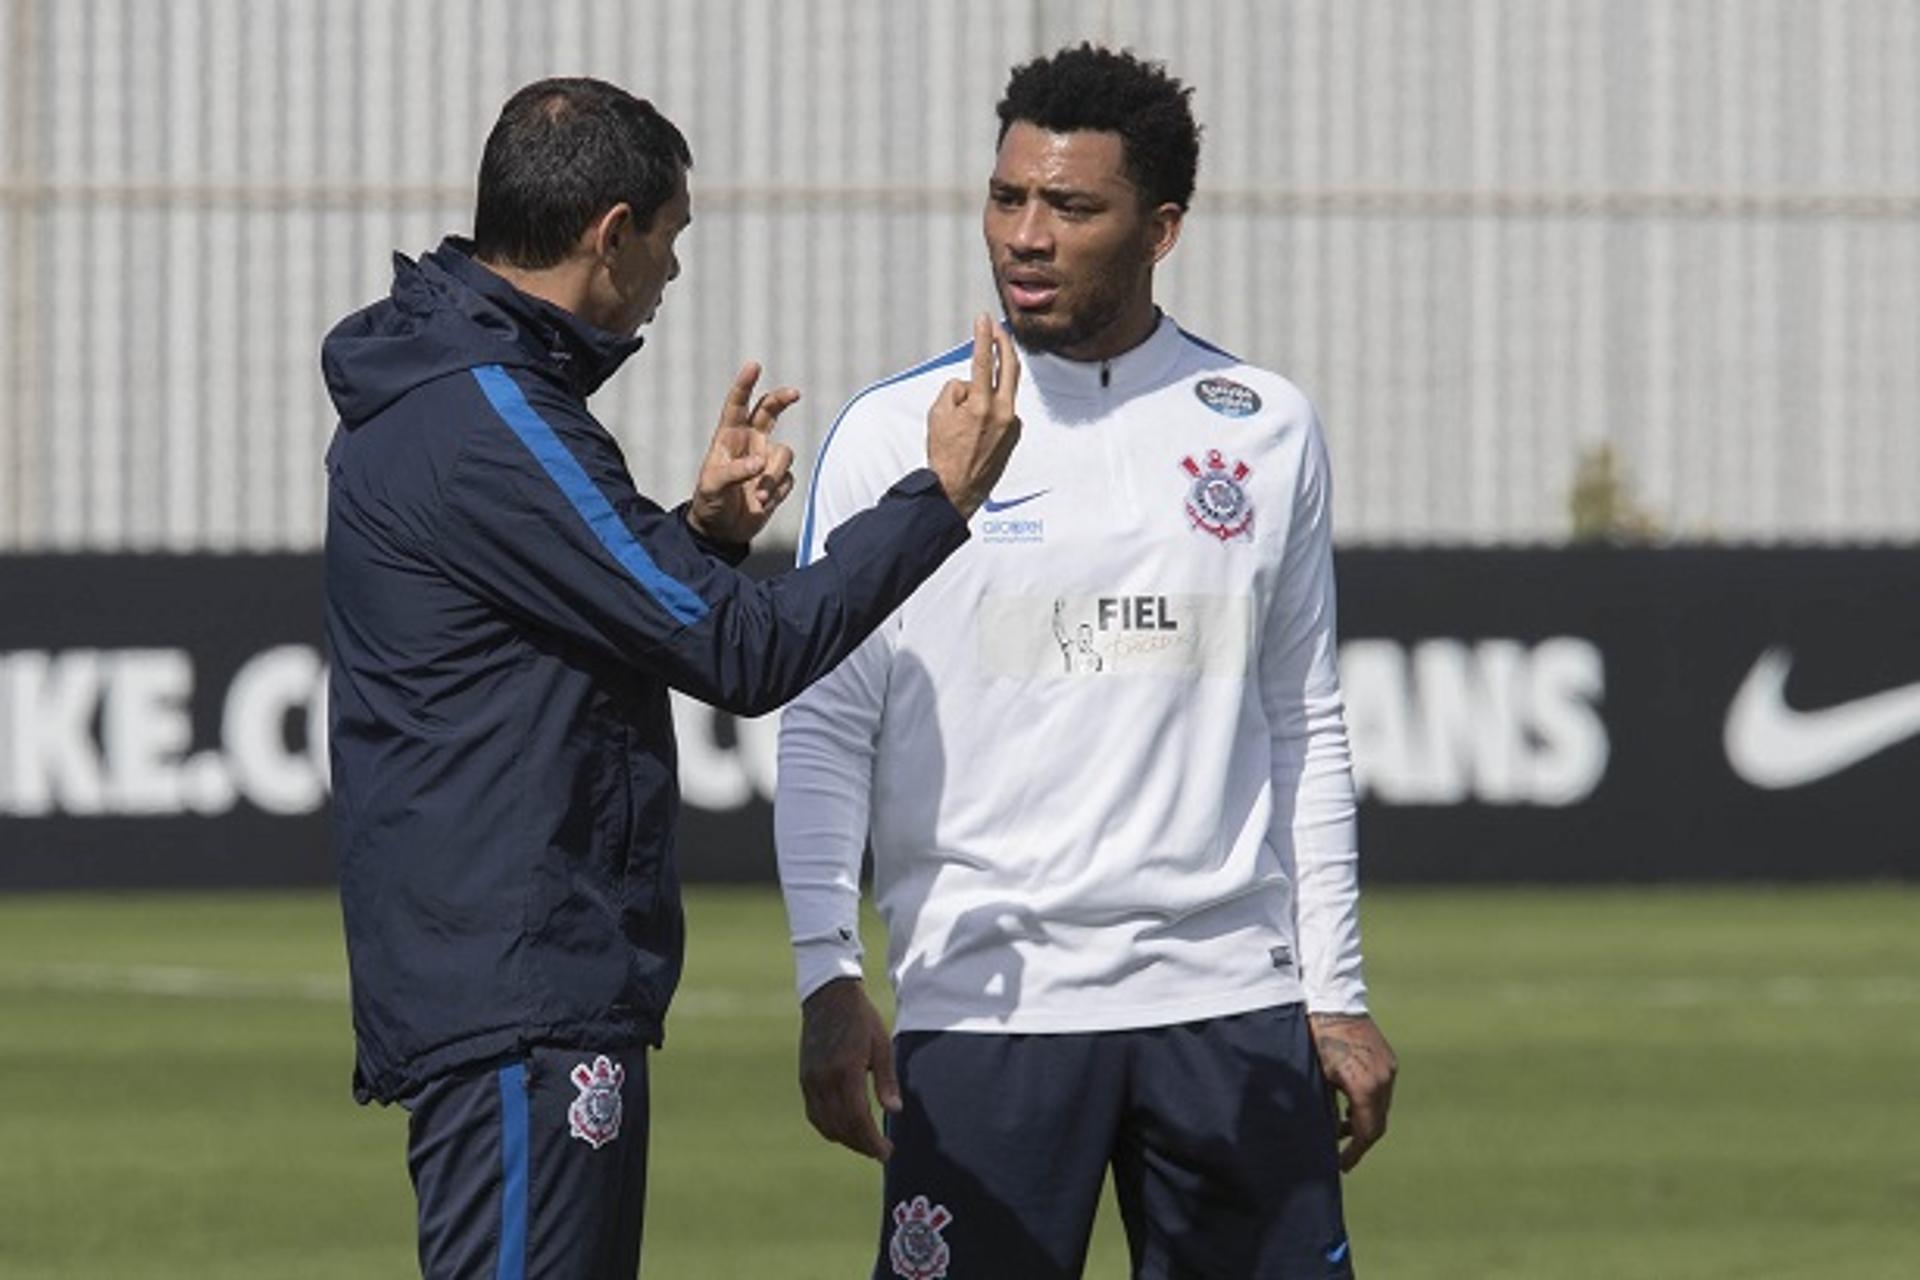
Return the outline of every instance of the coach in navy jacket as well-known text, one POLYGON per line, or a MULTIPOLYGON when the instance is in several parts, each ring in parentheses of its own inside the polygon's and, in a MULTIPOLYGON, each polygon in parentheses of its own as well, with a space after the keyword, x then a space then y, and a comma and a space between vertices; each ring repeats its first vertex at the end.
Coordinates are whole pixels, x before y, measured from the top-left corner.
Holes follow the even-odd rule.
POLYGON ((772 710, 833 666, 965 538, 965 526, 930 471, 909 476, 832 551, 831 570, 756 583, 731 568, 743 549, 718 546, 635 491, 617 445, 582 402, 637 346, 518 291, 451 240, 416 264, 399 258, 392 297, 339 325, 325 345, 326 376, 342 420, 331 453, 327 572, 335 813, 355 984, 359 1091, 382 1101, 447 1067, 533 1041, 657 1040, 679 968, 682 928, 672 853, 677 794, 669 686, 743 716, 772 710))
MULTIPOLYGON (((966 538, 965 518, 989 488, 1017 434, 1010 384, 972 396, 948 392, 929 417, 932 467, 907 474, 875 508, 842 528, 821 564, 758 584, 735 570, 745 543, 791 486, 790 453, 764 436, 794 393, 773 392, 749 413, 752 367, 736 382, 692 505, 668 512, 636 492, 616 443, 584 402, 641 344, 635 333, 678 268, 671 241, 688 219, 685 139, 648 105, 598 81, 547 81, 516 94, 487 143, 474 245, 454 238, 416 263, 397 256, 391 297, 345 319, 325 341, 323 370, 341 421, 330 451, 326 567, 335 822, 357 1035, 356 1097, 416 1104, 440 1080, 475 1065, 517 1067, 543 1046, 583 1052, 656 1045, 682 963, 683 922, 673 844, 678 801, 669 687, 745 716, 773 709, 834 666, 966 538), (588 211, 585 231, 555 219, 561 197, 588 211), (578 267, 565 306, 549 298, 569 261, 578 267), (547 272, 523 268, 552 257, 555 243, 570 256, 547 272)), ((582 1139, 619 1131, 619 1098, 577 1079, 562 1092, 601 1107, 582 1139)), ((416 1158, 424 1262, 458 1243, 431 1242, 429 1187, 416 1158)), ((468 1235, 510 1237, 512 1225, 465 1223, 468 1235)), ((1012 344, 976 328, 1009 362, 1012 344)))

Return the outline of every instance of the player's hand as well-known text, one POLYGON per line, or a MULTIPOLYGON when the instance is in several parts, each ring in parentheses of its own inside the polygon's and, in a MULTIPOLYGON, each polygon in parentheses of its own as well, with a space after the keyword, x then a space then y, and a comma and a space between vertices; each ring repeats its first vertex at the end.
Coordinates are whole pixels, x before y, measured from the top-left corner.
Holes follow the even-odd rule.
POLYGON ((1355 1167, 1369 1148, 1385 1135, 1397 1068, 1395 1055, 1373 1020, 1366 1015, 1318 1014, 1309 1016, 1309 1030, 1325 1076, 1331 1089, 1345 1100, 1344 1115, 1339 1116, 1339 1136, 1347 1140, 1340 1150, 1340 1167, 1344 1173, 1355 1167))
POLYGON ((809 1121, 824 1138, 884 1162, 892 1154, 892 1145, 876 1122, 868 1100, 866 1078, 870 1071, 875 1095, 887 1112, 898 1113, 902 1104, 887 1027, 858 978, 840 978, 814 991, 803 1003, 800 1048, 800 1081, 809 1121))
POLYGON ((1020 435, 1021 426, 1015 407, 1021 365, 1014 343, 1004 330, 984 313, 974 319, 971 381, 952 380, 945 384, 928 413, 927 463, 936 474, 946 495, 964 517, 970 518, 1000 477, 1020 435))
POLYGON ((761 531, 794 487, 792 448, 772 442, 770 437, 780 415, 801 397, 797 390, 786 386, 764 394, 748 408, 761 368, 751 361, 741 368, 726 396, 712 441, 702 464, 686 519, 696 532, 716 542, 745 546, 761 531))

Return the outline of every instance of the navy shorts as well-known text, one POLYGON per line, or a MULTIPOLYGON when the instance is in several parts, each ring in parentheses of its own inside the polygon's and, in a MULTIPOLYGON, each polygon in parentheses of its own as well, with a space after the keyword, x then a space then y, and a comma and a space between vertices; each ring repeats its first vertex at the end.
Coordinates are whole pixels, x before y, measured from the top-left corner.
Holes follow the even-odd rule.
POLYGON ((539 1047, 519 1058, 464 1069, 434 1080, 400 1101, 410 1113, 409 1166, 417 1196, 420 1266, 426 1280, 570 1280, 638 1274, 645 1192, 648 1109, 646 1049, 634 1046, 601 1052, 539 1047))
POLYGON ((887 1122, 895 1152, 888 1164, 876 1280, 1074 1280, 1081 1275, 1104 1177, 1110 1167, 1137 1277, 1153 1280, 1329 1280, 1354 1274, 1343 1219, 1334 1114, 1300 1005, 1172 1026, 1086 1034, 901 1033, 895 1051, 905 1108, 887 1122))

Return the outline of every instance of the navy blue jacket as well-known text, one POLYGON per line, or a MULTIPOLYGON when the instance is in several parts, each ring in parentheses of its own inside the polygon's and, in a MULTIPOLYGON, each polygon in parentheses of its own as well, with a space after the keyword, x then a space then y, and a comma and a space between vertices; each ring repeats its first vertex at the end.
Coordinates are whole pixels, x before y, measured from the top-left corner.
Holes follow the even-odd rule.
POLYGON ((325 340, 322 368, 341 421, 330 450, 326 567, 334 817, 356 1028, 355 1096, 389 1101, 447 1070, 540 1043, 586 1047, 657 1043, 682 962, 683 926, 674 849, 678 794, 669 687, 745 716, 786 702, 843 658, 968 536, 930 470, 910 473, 874 508, 840 529, 821 563, 760 584, 736 572, 737 552, 702 542, 683 519, 637 493, 615 440, 587 411, 584 399, 639 347, 515 289, 450 240, 416 264, 398 256, 391 297, 343 320, 325 340))

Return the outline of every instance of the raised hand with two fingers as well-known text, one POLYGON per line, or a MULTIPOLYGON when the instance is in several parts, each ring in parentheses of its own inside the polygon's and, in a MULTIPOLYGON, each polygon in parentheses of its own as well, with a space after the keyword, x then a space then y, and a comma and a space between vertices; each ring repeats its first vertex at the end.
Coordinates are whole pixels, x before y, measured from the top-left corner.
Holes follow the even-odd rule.
POLYGON ((1015 344, 1005 330, 983 312, 974 321, 970 381, 951 380, 943 386, 928 414, 927 463, 939 479, 945 494, 963 516, 971 518, 1001 475, 1020 437, 1021 424, 1015 408, 1021 368, 1015 344))
POLYGON ((762 530, 794 487, 793 449, 770 438, 780 416, 801 398, 798 390, 783 386, 753 399, 753 392, 762 370, 757 362, 748 362, 738 373, 727 393, 710 446, 704 458, 687 515, 688 522, 700 535, 724 544, 746 545, 762 530))

